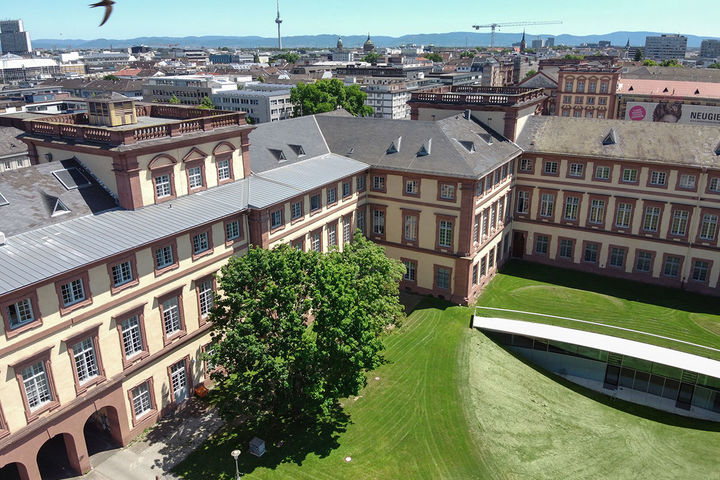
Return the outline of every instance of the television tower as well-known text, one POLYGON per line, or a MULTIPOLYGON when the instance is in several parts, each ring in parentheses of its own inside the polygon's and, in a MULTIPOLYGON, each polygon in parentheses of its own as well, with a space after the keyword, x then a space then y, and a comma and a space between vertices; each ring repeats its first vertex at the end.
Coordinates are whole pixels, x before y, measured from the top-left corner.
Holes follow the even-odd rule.
POLYGON ((279 0, 277 0, 277 16, 275 20, 276 25, 277 23, 278 33, 278 47, 281 51, 282 49, 281 28, 281 24, 283 21, 280 15, 279 8, 279 0))

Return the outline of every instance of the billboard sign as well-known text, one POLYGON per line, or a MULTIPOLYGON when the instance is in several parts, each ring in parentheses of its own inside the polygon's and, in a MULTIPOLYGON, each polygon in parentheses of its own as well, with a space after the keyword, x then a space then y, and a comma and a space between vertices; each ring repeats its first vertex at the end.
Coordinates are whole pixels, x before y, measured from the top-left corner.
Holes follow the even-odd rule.
POLYGON ((656 103, 644 102, 628 102, 626 108, 625 120, 688 124, 720 126, 720 106, 707 106, 684 104, 677 102, 660 102, 656 103))

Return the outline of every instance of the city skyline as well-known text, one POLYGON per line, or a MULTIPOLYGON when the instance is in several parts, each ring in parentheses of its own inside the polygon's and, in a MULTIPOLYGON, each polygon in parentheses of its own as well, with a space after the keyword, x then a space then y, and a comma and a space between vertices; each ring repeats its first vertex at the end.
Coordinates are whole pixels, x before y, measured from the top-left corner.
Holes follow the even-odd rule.
MULTIPOLYGON (((642 1, 629 4, 616 0, 603 3, 604 11, 623 11, 623 16, 607 16, 599 28, 595 16, 587 16, 589 2, 575 2, 572 7, 556 13, 543 5, 525 0, 518 1, 512 13, 499 4, 480 7, 468 0, 458 0, 444 4, 445 8, 428 13, 435 3, 428 0, 407 1, 387 3, 376 0, 368 0, 362 4, 365 11, 382 11, 383 15, 363 15, 357 7, 345 3, 311 0, 302 4, 287 1, 280 3, 280 12, 283 19, 283 36, 323 34, 357 35, 369 32, 373 35, 401 36, 409 34, 472 31, 471 24, 556 20, 563 21, 560 25, 528 27, 528 35, 551 34, 589 35, 620 31, 650 31, 692 34, 711 37, 718 35, 710 12, 719 10, 715 1, 703 0, 697 2, 692 10, 680 11, 668 17, 662 5, 671 3, 642 1), (697 17, 695 11, 706 11, 708 15, 697 17)), ((103 27, 98 27, 103 15, 96 10, 88 8, 87 2, 59 2, 47 0, 37 0, 31 9, 22 4, 5 5, 3 9, 4 18, 21 18, 34 39, 64 39, 130 38, 144 36, 193 36, 214 35, 275 37, 276 2, 269 0, 254 3, 250 6, 221 0, 206 0, 200 16, 194 4, 186 0, 142 2, 138 0, 118 0, 111 17, 103 27), (56 21, 63 14, 76 20, 72 23, 56 21)))

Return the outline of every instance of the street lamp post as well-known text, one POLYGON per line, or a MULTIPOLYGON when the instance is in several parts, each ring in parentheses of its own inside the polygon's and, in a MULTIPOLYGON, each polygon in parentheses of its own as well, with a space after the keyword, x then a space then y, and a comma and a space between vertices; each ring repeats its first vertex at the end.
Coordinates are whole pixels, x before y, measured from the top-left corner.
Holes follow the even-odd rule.
POLYGON ((238 467, 238 457, 240 456, 241 452, 240 450, 236 449, 231 452, 231 456, 234 458, 235 462, 236 471, 236 475, 235 480, 240 480, 241 478, 238 467))

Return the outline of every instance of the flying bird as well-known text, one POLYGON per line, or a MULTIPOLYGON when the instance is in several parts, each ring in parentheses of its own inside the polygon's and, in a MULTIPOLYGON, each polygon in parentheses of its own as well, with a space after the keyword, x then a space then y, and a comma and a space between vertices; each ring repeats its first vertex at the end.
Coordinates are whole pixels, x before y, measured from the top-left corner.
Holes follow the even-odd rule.
POLYGON ((112 12, 113 8, 113 4, 116 2, 112 0, 103 0, 101 1, 90 5, 91 8, 100 7, 105 7, 105 13, 102 21, 99 26, 104 25, 109 18, 112 12))

